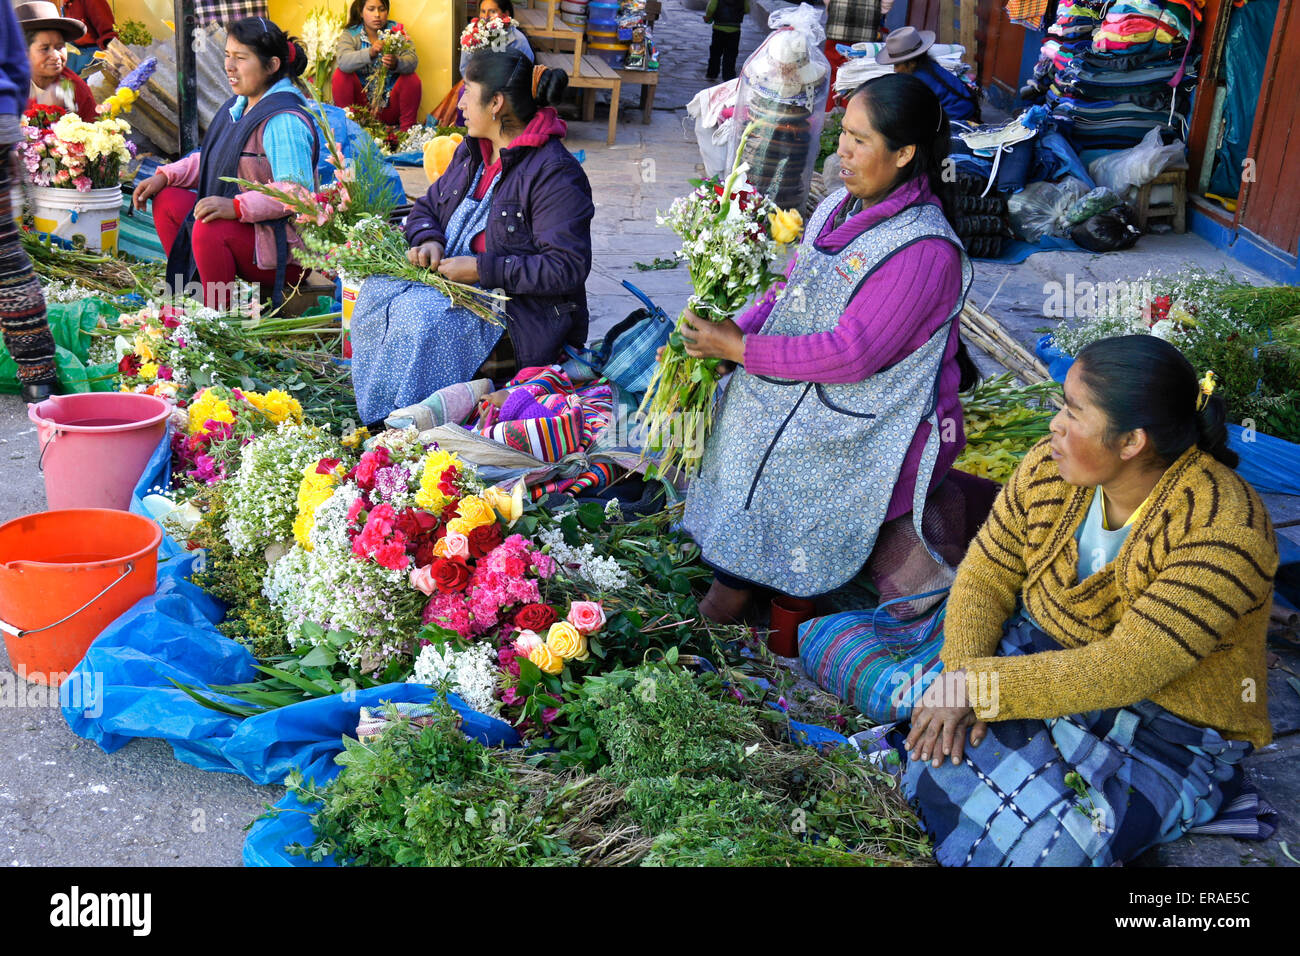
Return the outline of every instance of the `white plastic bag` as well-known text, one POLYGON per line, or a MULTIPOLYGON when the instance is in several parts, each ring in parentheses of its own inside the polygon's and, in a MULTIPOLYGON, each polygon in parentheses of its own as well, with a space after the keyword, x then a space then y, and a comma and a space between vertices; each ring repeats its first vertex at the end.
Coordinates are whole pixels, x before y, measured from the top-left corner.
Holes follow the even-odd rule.
POLYGON ((721 84, 699 91, 686 107, 687 115, 694 118, 694 131, 707 176, 711 177, 731 169, 733 156, 731 139, 734 127, 732 112, 735 108, 739 82, 738 77, 721 84))
POLYGON ((1066 236, 1071 226, 1065 218, 1066 210, 1076 201, 1089 192, 1088 185, 1075 177, 1068 177, 1059 183, 1045 182, 1034 182, 1007 198, 1008 213, 1013 229, 1027 242, 1036 243, 1045 235, 1066 236))
POLYGON ((1166 146, 1161 141, 1161 127, 1152 127, 1137 146, 1100 157, 1089 165, 1089 172, 1098 185, 1107 187, 1120 196, 1125 196, 1129 188, 1145 185, 1168 168, 1185 167, 1185 144, 1179 139, 1166 146))
POLYGON ((823 11, 805 3, 798 7, 779 10, 769 18, 770 33, 741 69, 731 149, 733 157, 745 130, 752 123, 753 129, 744 143, 744 161, 749 164, 748 178, 752 185, 781 207, 801 209, 806 201, 818 153, 829 87, 830 66, 822 51, 826 36, 820 20, 823 11))

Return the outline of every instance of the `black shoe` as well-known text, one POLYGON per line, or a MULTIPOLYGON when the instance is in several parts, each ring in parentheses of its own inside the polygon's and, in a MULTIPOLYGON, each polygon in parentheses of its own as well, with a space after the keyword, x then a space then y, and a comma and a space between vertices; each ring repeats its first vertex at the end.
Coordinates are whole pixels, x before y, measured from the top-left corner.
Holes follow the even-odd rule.
POLYGON ((31 384, 24 384, 21 391, 22 399, 25 403, 32 404, 41 402, 49 398, 52 393, 52 389, 51 385, 44 383, 35 383, 31 384))

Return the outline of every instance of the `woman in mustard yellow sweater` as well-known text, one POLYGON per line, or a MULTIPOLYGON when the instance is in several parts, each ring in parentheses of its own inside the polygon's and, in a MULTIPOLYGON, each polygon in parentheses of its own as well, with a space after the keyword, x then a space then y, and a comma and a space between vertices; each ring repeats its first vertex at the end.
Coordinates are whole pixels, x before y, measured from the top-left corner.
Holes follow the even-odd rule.
POLYGON ((1278 555, 1270 517, 1254 490, 1234 472, 1237 456, 1226 447, 1225 406, 1176 348, 1152 335, 1105 339, 1082 349, 1065 380, 1065 406, 1052 422, 1052 436, 1031 451, 1001 494, 959 569, 948 603, 942 659, 946 670, 913 713, 905 789, 934 838, 937 859, 945 865, 1106 865, 1127 860, 1212 819, 1242 786, 1241 758, 1271 738, 1266 691, 1265 638, 1278 555))

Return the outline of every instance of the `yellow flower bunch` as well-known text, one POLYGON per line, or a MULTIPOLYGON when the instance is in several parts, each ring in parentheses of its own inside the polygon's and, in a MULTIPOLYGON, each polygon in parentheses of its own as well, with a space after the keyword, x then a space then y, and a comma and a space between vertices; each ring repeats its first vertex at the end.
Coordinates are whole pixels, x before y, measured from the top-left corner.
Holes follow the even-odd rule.
MULTIPOLYGON (((492 506, 482 497, 471 495, 460 498, 457 509, 458 517, 447 523, 448 530, 467 535, 473 528, 496 522, 496 515, 492 506)), ((417 495, 417 504, 419 499, 417 495)))
POLYGON ((318 472, 317 463, 314 462, 303 469, 303 477, 297 494, 297 513, 293 526, 293 534, 296 541, 305 551, 313 550, 308 534, 314 525, 316 509, 331 497, 345 470, 342 464, 337 465, 334 469, 324 474, 318 472))
POLYGON ((146 380, 152 380, 156 378, 159 366, 154 362, 147 362, 141 366, 137 375, 146 380))
POLYGON ((124 112, 129 112, 138 98, 138 93, 128 87, 122 87, 101 103, 101 114, 113 118, 124 112))
POLYGON ((439 488, 439 482, 447 468, 453 466, 460 470, 464 465, 456 455, 436 448, 426 456, 422 473, 420 487, 414 500, 418 507, 435 514, 440 512, 454 499, 439 488))
POLYGON ((141 331, 134 336, 132 347, 135 354, 144 362, 148 362, 153 361, 156 357, 147 334, 141 331))
POLYGON ((263 403, 260 409, 272 421, 277 424, 291 418, 296 423, 301 423, 303 418, 303 411, 300 403, 285 391, 278 389, 274 389, 262 396, 263 403))
POLYGON ((771 215, 769 221, 771 238, 776 242, 786 244, 798 239, 804 225, 802 217, 798 210, 793 208, 788 210, 781 210, 771 215))
POLYGON ((203 429, 205 421, 212 420, 227 423, 233 423, 235 416, 228 403, 221 398, 210 389, 205 389, 190 405, 188 411, 188 430, 192 435, 199 432, 203 429))
POLYGON ((62 142, 83 145, 85 158, 88 163, 115 157, 122 162, 129 162, 131 157, 126 145, 126 135, 130 128, 129 124, 123 119, 104 118, 94 122, 86 122, 73 112, 61 117, 51 129, 55 137, 62 142))

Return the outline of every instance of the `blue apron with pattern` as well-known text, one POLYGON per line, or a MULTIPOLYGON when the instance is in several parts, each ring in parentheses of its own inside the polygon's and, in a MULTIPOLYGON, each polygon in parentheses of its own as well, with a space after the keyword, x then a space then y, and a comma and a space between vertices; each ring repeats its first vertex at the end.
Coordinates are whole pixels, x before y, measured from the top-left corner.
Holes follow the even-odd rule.
MULTIPOLYGON (((916 477, 913 522, 922 542, 921 518, 939 448, 941 430, 935 413, 940 366, 951 330, 973 276, 972 266, 962 251, 962 292, 947 322, 924 345, 893 366, 856 383, 828 384, 782 380, 736 370, 727 385, 698 475, 690 486, 683 522, 709 564, 730 574, 805 598, 835 589, 856 575, 870 555, 908 451, 922 420, 932 425, 916 477)), ((863 282, 893 253, 923 238, 941 238, 962 249, 939 208, 931 204, 910 207, 870 228, 837 253, 822 253, 813 242, 847 193, 842 188, 821 203, 807 226, 794 271, 762 329, 762 334, 798 336, 832 331, 863 282)))
MULTIPOLYGON (((419 403, 444 387, 471 380, 492 351, 505 329, 485 321, 463 307, 455 306, 439 290, 419 282, 377 276, 366 279, 356 301, 351 334, 353 347, 352 374, 358 410, 363 423, 384 419, 391 411, 419 403)), ((481 201, 472 198, 482 176, 481 167, 463 201, 456 207, 446 228, 445 257, 473 255, 471 239, 485 229, 499 175, 481 201)))

